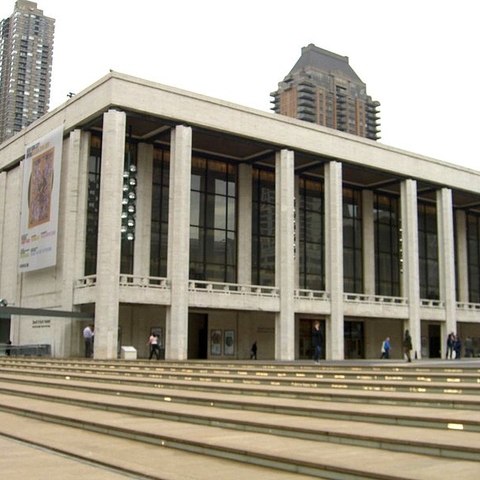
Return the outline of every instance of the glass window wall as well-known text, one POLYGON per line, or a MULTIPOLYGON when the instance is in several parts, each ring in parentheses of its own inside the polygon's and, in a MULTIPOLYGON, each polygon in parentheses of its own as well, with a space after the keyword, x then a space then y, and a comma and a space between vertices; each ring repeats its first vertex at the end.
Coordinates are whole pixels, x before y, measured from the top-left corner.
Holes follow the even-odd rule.
POLYGON ((252 279, 253 283, 258 285, 275 286, 275 172, 257 169, 253 169, 252 216, 252 279))
POLYGON ((420 283, 420 297, 426 299, 439 300, 439 272, 438 249, 437 216, 436 204, 419 203, 418 202, 418 209, 419 257, 420 283))
POLYGON ((374 224, 375 246, 375 280, 376 286, 375 290, 377 295, 400 296, 400 243, 401 239, 399 233, 399 201, 398 197, 390 196, 383 194, 374 194, 374 224))
POLYGON ((319 290, 325 290, 325 265, 324 254, 325 250, 324 213, 324 186, 322 182, 310 180, 311 179, 299 178, 299 198, 296 204, 298 222, 296 235, 297 235, 299 259, 299 286, 304 289, 319 290))
POLYGON ((190 279, 236 283, 236 259, 237 255, 236 242, 236 168, 229 163, 195 156, 192 161, 190 221, 190 279))
POLYGON ((476 303, 480 303, 480 214, 468 213, 467 216, 467 244, 468 266, 468 280, 469 302, 476 303))
POLYGON ((98 230, 99 211, 100 189, 101 161, 101 137, 91 135, 88 171, 88 193, 87 208, 86 231, 86 235, 84 275, 92 275, 96 274, 97 256, 98 230))
POLYGON ((343 187, 343 241, 344 263, 344 291, 351 293, 363 293, 362 243, 362 218, 361 191, 343 187))
POLYGON ((155 148, 153 162, 152 208, 151 221, 151 246, 150 269, 150 275, 158 277, 167 277, 168 231, 169 193, 170 153, 166 150, 155 148))

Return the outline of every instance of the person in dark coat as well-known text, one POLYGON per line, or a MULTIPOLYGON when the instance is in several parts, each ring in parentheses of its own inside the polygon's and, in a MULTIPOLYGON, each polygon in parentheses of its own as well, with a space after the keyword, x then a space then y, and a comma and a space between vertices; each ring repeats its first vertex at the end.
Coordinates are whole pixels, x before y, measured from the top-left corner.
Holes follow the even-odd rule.
POLYGON ((410 353, 412 349, 412 339, 408 329, 406 330, 403 344, 404 348, 404 352, 407 358, 407 362, 411 362, 411 357, 410 353))
POLYGON ((460 337, 457 333, 455 336, 453 348, 455 353, 455 359, 460 359, 461 357, 461 352, 462 342, 460 337))
POLYGON ((447 345, 446 358, 452 358, 454 344, 455 338, 455 334, 452 332, 448 334, 447 341, 447 345))
POLYGON ((250 358, 256 360, 257 358, 257 342, 255 341, 252 346, 251 349, 251 354, 250 358))
POLYGON ((324 339, 323 334, 320 328, 320 322, 315 320, 314 326, 312 330, 312 344, 314 351, 313 359, 317 364, 322 356, 322 352, 324 339))

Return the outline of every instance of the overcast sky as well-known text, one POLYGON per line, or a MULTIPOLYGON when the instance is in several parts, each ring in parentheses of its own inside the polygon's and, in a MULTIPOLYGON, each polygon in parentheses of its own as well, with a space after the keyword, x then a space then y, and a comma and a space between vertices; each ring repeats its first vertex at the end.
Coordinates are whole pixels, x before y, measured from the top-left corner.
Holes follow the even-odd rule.
MULTIPOLYGON (((381 104, 381 143, 480 171, 479 135, 480 99, 478 82, 480 34, 476 1, 469 0, 344 0, 340 2, 329 0, 298 0, 294 1, 264 0, 233 2, 217 0, 137 0, 133 1, 103 0, 37 0, 37 5, 46 15, 56 19, 51 101, 51 109, 66 101, 68 92, 79 92, 112 70, 266 111, 270 110, 270 96, 301 55, 301 48, 311 43, 326 50, 349 57, 349 64, 367 86, 367 93, 381 104)), ((1 0, 0 19, 12 15, 15 0, 1 0)))

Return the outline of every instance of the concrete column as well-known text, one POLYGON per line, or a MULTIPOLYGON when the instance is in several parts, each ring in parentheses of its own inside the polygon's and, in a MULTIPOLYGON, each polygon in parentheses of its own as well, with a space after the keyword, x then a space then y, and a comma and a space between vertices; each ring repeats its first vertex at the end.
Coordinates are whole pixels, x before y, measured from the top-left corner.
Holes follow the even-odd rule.
POLYGON ((421 332, 420 309, 419 243, 418 242, 418 218, 417 195, 417 186, 415 180, 407 179, 401 183, 401 217, 402 233, 401 231, 403 261, 402 264, 403 271, 402 280, 402 295, 407 298, 409 307, 409 318, 406 324, 405 328, 410 330, 412 338, 413 350, 413 354, 420 358, 421 356, 421 332))
POLYGON ((67 147, 66 158, 68 160, 63 162, 63 173, 66 180, 61 201, 65 208, 60 210, 62 217, 59 222, 64 225, 63 247, 61 263, 63 271, 62 280, 62 310, 69 310, 72 308, 73 298, 73 284, 79 273, 75 271, 76 243, 79 208, 80 179, 81 149, 81 130, 72 130, 66 143, 67 147))
POLYGON ((166 322, 166 360, 186 360, 188 355, 188 291, 189 269, 189 241, 191 181, 192 131, 190 127, 178 126, 172 130, 171 141, 170 171, 169 211, 167 275, 170 281, 171 291, 171 305, 167 307, 166 322))
POLYGON ((153 145, 149 144, 139 143, 137 153, 137 199, 136 226, 134 250, 134 267, 133 271, 134 275, 139 276, 146 277, 150 275, 151 226, 153 180, 153 145))
MULTIPOLYGON (((4 250, 3 247, 5 239, 4 236, 5 216, 6 201, 7 179, 7 172, 0 172, 0 272, 4 271, 4 267, 3 262, 3 256, 1 253, 4 250)), ((0 274, 0 292, 4 293, 3 292, 3 275, 0 274)))
POLYGON ((364 190, 362 193, 362 237, 363 261, 364 293, 370 295, 375 295, 375 248, 374 225, 374 199, 373 192, 369 190, 364 190))
POLYGON ((457 331, 456 322, 455 262, 453 208, 452 193, 451 189, 443 188, 436 191, 437 210, 438 250, 439 265, 440 299, 445 303, 446 321, 443 325, 442 359, 447 354, 443 350, 445 347, 448 332, 457 331))
POLYGON ((112 359, 117 358, 119 299, 119 284, 121 241, 121 219, 123 175, 125 152, 126 122, 126 113, 110 110, 104 114, 103 125, 102 156, 102 165, 100 187, 100 197, 96 285, 95 332, 94 355, 95 359, 112 359))
POLYGON ((252 281, 252 166, 241 164, 238 168, 238 215, 237 246, 238 250, 237 255, 237 280, 239 284, 246 285, 251 285, 252 281))
POLYGON ((295 289, 299 289, 300 285, 300 230, 299 232, 300 224, 300 177, 295 174, 294 183, 295 196, 294 211, 294 269, 295 273, 294 284, 295 289))
MULTIPOLYGON (((84 259, 84 248, 77 252, 79 232, 83 233, 82 222, 85 218, 85 208, 79 201, 81 197, 82 190, 80 165, 85 168, 86 161, 84 148, 82 148, 82 131, 78 129, 72 131, 68 139, 64 143, 63 160, 63 175, 66 180, 65 184, 66 188, 62 189, 61 202, 63 206, 60 210, 60 224, 64 226, 64 232, 61 238, 63 246, 60 262, 62 270, 61 310, 69 311, 79 310, 73 307, 73 295, 75 281, 83 275, 83 267, 81 270, 77 261, 77 255, 84 259)), ((57 332, 60 337, 56 343, 55 355, 61 357, 79 353, 77 348, 79 331, 76 327, 76 321, 71 319, 63 319, 59 325, 57 332)))
POLYGON ((469 302, 469 290, 468 267, 467 229, 466 214, 464 210, 456 210, 455 212, 456 242, 456 263, 457 267, 458 295, 458 301, 463 302, 469 302))
POLYGON ((87 221, 87 215, 89 179, 89 166, 90 146, 91 134, 88 132, 81 132, 80 139, 80 150, 79 154, 80 158, 78 172, 78 189, 77 202, 78 206, 76 232, 76 239, 74 268, 75 274, 77 278, 84 276, 85 272, 86 229, 87 221))
POLYGON ((276 153, 275 166, 275 196, 276 200, 275 211, 276 230, 275 237, 275 270, 276 284, 280 292, 280 310, 275 317, 275 360, 294 360, 295 352, 295 323, 294 300, 295 277, 294 264, 294 152, 287 150, 283 150, 276 153))
POLYGON ((331 311, 330 318, 326 323, 326 358, 330 360, 340 360, 344 358, 344 318, 343 279, 344 275, 343 258, 343 218, 342 205, 343 201, 342 182, 342 163, 333 161, 325 164, 325 245, 326 289, 330 296, 331 311))

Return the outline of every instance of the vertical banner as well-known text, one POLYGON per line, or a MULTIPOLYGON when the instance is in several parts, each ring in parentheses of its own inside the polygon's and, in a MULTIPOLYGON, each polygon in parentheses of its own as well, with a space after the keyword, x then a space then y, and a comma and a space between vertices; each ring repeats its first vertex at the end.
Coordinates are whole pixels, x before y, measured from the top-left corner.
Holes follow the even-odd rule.
POLYGON ((56 265, 57 237, 61 160, 62 152, 63 127, 59 127, 44 137, 26 147, 23 184, 20 239, 19 272, 28 272, 56 265))

